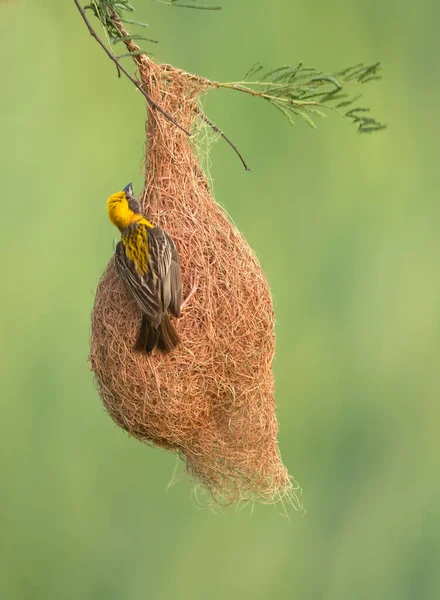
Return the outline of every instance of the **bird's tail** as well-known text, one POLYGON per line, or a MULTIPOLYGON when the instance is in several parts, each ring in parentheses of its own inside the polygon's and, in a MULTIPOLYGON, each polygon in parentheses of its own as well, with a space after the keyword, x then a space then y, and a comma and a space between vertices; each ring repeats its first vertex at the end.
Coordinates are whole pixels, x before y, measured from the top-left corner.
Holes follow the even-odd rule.
POLYGON ((169 315, 164 315, 161 323, 157 329, 151 325, 147 316, 143 314, 140 327, 134 349, 140 352, 151 353, 156 347, 163 352, 168 352, 175 348, 180 343, 180 339, 175 329, 168 316, 169 315))
POLYGON ((159 327, 159 331, 158 348, 164 352, 168 352, 174 349, 180 343, 180 339, 172 323, 167 314, 163 318, 161 323, 159 327))

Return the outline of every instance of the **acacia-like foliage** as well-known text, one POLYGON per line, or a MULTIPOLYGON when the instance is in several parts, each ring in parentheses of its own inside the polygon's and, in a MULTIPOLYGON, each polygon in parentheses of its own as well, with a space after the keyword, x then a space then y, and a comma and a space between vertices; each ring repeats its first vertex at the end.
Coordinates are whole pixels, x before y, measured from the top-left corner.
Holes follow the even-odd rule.
MULTIPOLYGON (((381 66, 379 61, 368 66, 360 63, 333 73, 325 73, 313 67, 307 67, 300 62, 295 66, 285 65, 266 71, 260 61, 249 69, 242 81, 226 82, 211 82, 213 87, 233 89, 264 99, 281 112, 292 126, 297 117, 303 118, 311 127, 316 128, 315 117, 326 117, 325 110, 337 112, 356 125, 359 133, 372 133, 385 129, 386 125, 372 117, 369 108, 358 103, 363 94, 358 93, 359 87, 369 82, 381 79, 381 66)), ((135 12, 135 7, 126 0, 91 0, 85 9, 91 11, 103 26, 109 45, 115 45, 121 42, 137 41, 157 44, 158 40, 139 34, 133 35, 122 32, 117 22, 147 28, 149 24, 129 17, 135 12)), ((189 2, 178 0, 155 0, 160 3, 172 7, 191 8, 205 10, 219 10, 222 6, 199 4, 193 0, 189 2)), ((144 49, 132 50, 116 57, 119 59, 140 54, 152 55, 150 51, 144 49)))

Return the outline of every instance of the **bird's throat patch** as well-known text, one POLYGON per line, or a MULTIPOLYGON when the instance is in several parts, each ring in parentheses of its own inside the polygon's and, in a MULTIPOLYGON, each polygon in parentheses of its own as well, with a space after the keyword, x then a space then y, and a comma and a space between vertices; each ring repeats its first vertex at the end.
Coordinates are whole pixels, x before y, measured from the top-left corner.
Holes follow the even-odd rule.
POLYGON ((137 273, 141 276, 145 276, 148 271, 149 256, 148 247, 148 236, 147 227, 142 224, 136 224, 135 226, 130 228, 126 234, 122 236, 122 241, 124 245, 127 258, 133 263, 137 273))

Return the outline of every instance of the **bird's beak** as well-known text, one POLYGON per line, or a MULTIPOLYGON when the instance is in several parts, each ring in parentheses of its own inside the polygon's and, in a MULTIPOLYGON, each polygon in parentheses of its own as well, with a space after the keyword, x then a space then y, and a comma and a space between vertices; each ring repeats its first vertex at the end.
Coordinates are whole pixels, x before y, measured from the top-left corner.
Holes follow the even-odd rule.
POLYGON ((127 195, 133 196, 133 194, 132 183, 129 183, 123 190, 126 194, 127 195))

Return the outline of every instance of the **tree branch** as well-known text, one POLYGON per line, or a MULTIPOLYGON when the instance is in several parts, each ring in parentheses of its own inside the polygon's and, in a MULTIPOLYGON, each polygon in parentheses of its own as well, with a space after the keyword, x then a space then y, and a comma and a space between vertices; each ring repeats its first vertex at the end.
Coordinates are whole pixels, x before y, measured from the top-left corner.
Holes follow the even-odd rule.
POLYGON ((236 153, 240 159, 246 171, 251 171, 251 170, 241 154, 238 149, 228 137, 199 109, 196 109, 198 116, 203 120, 227 142, 233 149, 236 153))
POLYGON ((98 36, 92 26, 88 19, 84 9, 79 2, 79 0, 74 0, 74 2, 83 19, 86 24, 90 34, 98 43, 112 61, 116 64, 118 71, 123 72, 126 76, 144 96, 149 104, 155 108, 159 112, 167 119, 187 135, 190 137, 191 133, 176 122, 174 118, 160 107, 142 87, 142 83, 138 82, 122 65, 117 58, 105 45, 98 36))

